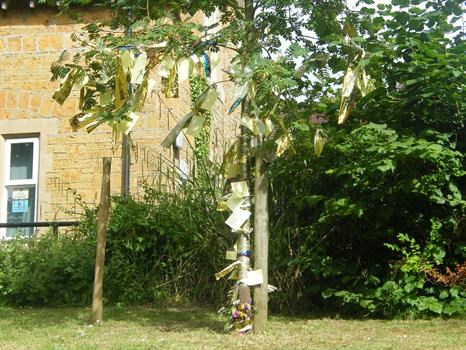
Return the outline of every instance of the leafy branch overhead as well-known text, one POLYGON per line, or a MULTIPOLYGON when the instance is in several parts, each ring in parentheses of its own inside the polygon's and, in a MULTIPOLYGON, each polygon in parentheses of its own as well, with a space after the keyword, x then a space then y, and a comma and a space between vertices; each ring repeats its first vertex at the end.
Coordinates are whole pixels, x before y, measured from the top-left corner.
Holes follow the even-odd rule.
MULTIPOLYGON (((112 127, 115 141, 121 133, 129 133, 136 122, 147 98, 155 88, 160 88, 168 98, 173 86, 188 79, 195 74, 209 75, 209 71, 215 68, 216 61, 209 58, 222 47, 230 48, 229 44, 234 38, 229 37, 232 27, 243 26, 243 32, 247 24, 239 19, 222 29, 215 28, 221 23, 207 27, 194 23, 188 18, 182 21, 178 20, 142 18, 131 25, 131 36, 126 36, 116 30, 111 30, 111 23, 87 25, 83 34, 74 34, 72 38, 80 50, 71 57, 71 53, 66 50, 52 66, 53 79, 63 79, 53 98, 62 105, 70 95, 73 88, 79 89, 80 93, 79 103, 80 113, 70 120, 74 131, 84 127, 88 132, 105 123, 112 127), (165 87, 158 87, 160 78, 165 80, 165 87)), ((283 103, 284 93, 297 86, 294 71, 289 69, 289 63, 281 57, 275 60, 265 59, 258 53, 247 58, 247 67, 238 55, 228 70, 229 80, 235 82, 237 88, 233 104, 229 109, 230 114, 234 112, 246 96, 251 100, 252 118, 244 117, 242 123, 253 134, 268 137, 276 137, 279 155, 289 146, 290 136, 282 121, 272 122, 281 118, 277 106, 283 103), (282 127, 282 131, 272 134, 273 125, 282 127)), ((194 105, 193 114, 182 119, 162 144, 170 147, 180 130, 188 127, 188 134, 196 136, 205 121, 198 115, 201 110, 211 110, 218 100, 217 85, 226 81, 219 82, 209 81, 209 87, 198 99, 194 105)))

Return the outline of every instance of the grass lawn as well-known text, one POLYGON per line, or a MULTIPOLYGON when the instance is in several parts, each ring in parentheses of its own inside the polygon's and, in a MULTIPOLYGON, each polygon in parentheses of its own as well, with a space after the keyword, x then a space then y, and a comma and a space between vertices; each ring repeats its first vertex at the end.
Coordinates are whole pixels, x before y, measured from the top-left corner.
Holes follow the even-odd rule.
POLYGON ((307 318, 271 317, 269 328, 265 334, 241 336, 223 333, 223 320, 219 318, 215 312, 202 309, 168 309, 164 310, 138 307, 109 307, 104 309, 104 322, 98 326, 89 326, 88 321, 91 310, 80 308, 62 308, 24 309, 0 308, 0 350, 40 349, 120 349, 124 350, 139 349, 307 349, 420 349, 424 350, 439 349, 459 349, 466 350, 466 320, 426 320, 404 321, 366 320, 347 320, 323 318, 307 318))

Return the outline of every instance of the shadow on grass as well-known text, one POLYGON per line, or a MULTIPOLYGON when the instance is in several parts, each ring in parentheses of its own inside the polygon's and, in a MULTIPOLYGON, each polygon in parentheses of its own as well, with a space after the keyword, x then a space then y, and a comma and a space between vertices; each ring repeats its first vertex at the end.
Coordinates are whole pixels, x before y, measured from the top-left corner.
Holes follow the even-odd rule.
POLYGON ((104 318, 110 321, 122 321, 138 323, 142 326, 150 326, 155 327, 161 331, 174 332, 189 329, 208 329, 213 332, 220 333, 224 333, 224 320, 220 319, 216 313, 210 310, 203 308, 161 309, 149 307, 138 307, 124 308, 112 307, 104 311, 104 318))
MULTIPOLYGON (((223 333, 224 320, 220 319, 216 313, 210 310, 204 308, 162 309, 147 307, 134 306, 126 307, 118 307, 112 306, 104 308, 103 322, 114 323, 124 322, 128 324, 136 324, 142 327, 153 327, 160 331, 167 332, 177 332, 189 329, 207 329, 212 332, 219 333, 223 333)), ((89 323, 91 312, 89 308, 0 308, 0 324, 5 324, 9 327, 20 327, 24 329, 39 328, 60 325, 80 325, 89 323)))

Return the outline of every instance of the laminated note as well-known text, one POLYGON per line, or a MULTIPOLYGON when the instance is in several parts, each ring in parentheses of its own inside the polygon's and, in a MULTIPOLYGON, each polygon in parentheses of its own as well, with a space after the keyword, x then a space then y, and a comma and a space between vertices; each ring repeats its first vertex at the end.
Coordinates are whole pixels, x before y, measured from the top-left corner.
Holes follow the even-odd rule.
POLYGON ((242 205, 245 200, 241 197, 230 196, 230 197, 225 203, 228 208, 233 212, 242 205))
POLYGON ((257 129, 258 134, 261 135, 265 135, 266 131, 266 126, 262 120, 258 119, 255 120, 255 121, 257 129))
POLYGON ((186 59, 181 59, 183 60, 178 61, 178 78, 180 83, 185 81, 188 80, 190 73, 190 60, 186 59))
POLYGON ((145 100, 147 96, 148 84, 148 78, 146 75, 146 77, 140 85, 133 99, 133 111, 137 112, 141 111, 144 105, 145 100))
POLYGON ((156 84, 156 83, 155 79, 151 78, 149 78, 148 83, 148 94, 150 95, 152 92, 156 84))
POLYGON ((128 50, 125 50, 121 55, 120 57, 122 66, 126 74, 134 65, 134 54, 128 50))
POLYGON ((254 119, 253 119, 249 117, 242 117, 241 120, 240 125, 245 127, 251 131, 252 133, 257 135, 257 126, 254 119))
POLYGON ((241 262, 237 260, 219 272, 215 274, 216 279, 218 280, 222 277, 223 277, 237 268, 241 265, 241 262))
POLYGON ((129 115, 130 120, 128 121, 126 121, 126 123, 125 127, 123 131, 127 136, 136 123, 138 121, 139 117, 136 113, 132 112, 130 112, 129 115))
POLYGON ((77 72, 75 69, 68 72, 68 73, 60 84, 59 88, 54 93, 52 98, 56 101, 61 105, 62 105, 69 95, 75 82, 77 74, 77 72))
POLYGON ((240 280, 240 282, 245 284, 249 286, 253 286, 262 284, 263 282, 263 276, 262 271, 261 269, 257 269, 259 270, 249 271, 248 270, 247 277, 240 280))
POLYGON ((142 84, 145 73, 147 62, 147 56, 145 52, 144 52, 137 57, 135 61, 134 66, 131 72, 131 83, 134 84, 142 84))
POLYGON ((178 122, 172 129, 166 137, 162 142, 161 145, 166 148, 171 147, 175 141, 178 135, 186 126, 193 116, 193 115, 192 111, 187 114, 178 121, 178 122))
POLYGON ((270 135, 273 130, 274 126, 273 123, 270 118, 267 118, 265 121, 265 134, 264 134, 267 138, 270 135))
POLYGON ((220 62, 220 56, 219 54, 215 52, 211 52, 210 54, 211 70, 214 70, 220 62))
POLYGON ((230 179, 239 175, 241 170, 240 165, 235 163, 227 163, 225 166, 225 173, 227 177, 227 179, 230 179))
POLYGON ((239 231, 240 229, 249 217, 250 217, 251 213, 249 210, 244 210, 240 208, 237 208, 230 216, 225 222, 228 226, 229 226, 235 231, 239 231))
POLYGON ((253 326, 250 324, 246 325, 246 326, 242 328, 237 330, 238 333, 244 333, 248 331, 252 330, 253 326))
POLYGON ((89 78, 85 73, 84 71, 80 71, 76 76, 75 82, 74 83, 74 87, 79 89, 83 87, 89 82, 89 78))
POLYGON ((90 125, 92 126, 92 124, 97 122, 97 117, 95 113, 90 113, 86 114, 80 113, 71 118, 70 121, 71 126, 73 131, 75 131, 83 127, 86 127, 90 125))
POLYGON ((159 66, 158 73, 159 76, 163 77, 168 79, 169 78, 172 67, 175 63, 176 62, 172 59, 168 57, 164 59, 163 59, 159 66))
POLYGON ((192 61, 194 64, 198 64, 200 61, 199 56, 196 54, 192 54, 194 55, 190 55, 192 56, 190 57, 192 61))
POLYGON ((100 104, 104 106, 112 102, 112 92, 107 90, 107 91, 100 93, 99 97, 100 99, 100 104))
POLYGON ((226 254, 226 260, 236 260, 237 258, 237 252, 235 251, 227 251, 226 254))
POLYGON ((219 94, 218 93, 215 89, 211 89, 208 93, 207 95, 202 103, 201 108, 208 110, 211 110, 218 97, 219 94))
POLYGON ((279 158, 291 145, 292 141, 290 135, 287 133, 283 135, 278 139, 274 142, 278 145, 277 146, 276 154, 279 158))
POLYGON ((235 100, 230 108, 228 113, 231 114, 240 104, 243 99, 246 96, 247 92, 247 88, 248 84, 246 83, 239 87, 237 85, 235 88, 235 96, 236 96, 235 100))
POLYGON ((192 118, 188 128, 186 132, 189 135, 196 137, 200 134, 203 128, 205 120, 205 117, 196 115, 192 118))
POLYGON ((235 197, 240 198, 249 196, 249 192, 248 185, 246 181, 239 181, 237 182, 233 182, 231 183, 232 191, 232 196, 235 197))
POLYGON ((125 103, 129 96, 128 88, 128 84, 126 76, 126 74, 120 61, 118 65, 117 71, 115 79, 115 109, 117 110, 122 107, 124 103, 125 103))

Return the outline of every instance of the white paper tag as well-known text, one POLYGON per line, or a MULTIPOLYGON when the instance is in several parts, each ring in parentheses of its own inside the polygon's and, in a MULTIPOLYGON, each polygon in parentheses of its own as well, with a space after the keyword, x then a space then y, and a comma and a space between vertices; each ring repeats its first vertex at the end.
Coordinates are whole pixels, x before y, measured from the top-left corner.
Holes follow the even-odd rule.
POLYGON ((13 190, 12 197, 13 200, 17 200, 28 199, 29 197, 29 190, 13 190))
POLYGON ((129 115, 130 120, 126 122, 125 130, 123 131, 127 136, 136 123, 138 121, 139 117, 136 113, 132 112, 130 112, 129 115))
POLYGON ((233 212, 242 205, 245 201, 243 197, 239 197, 231 196, 230 197, 225 203, 228 208, 233 212))
POLYGON ((232 191, 232 196, 237 198, 241 198, 249 196, 249 192, 248 185, 246 181, 240 181, 238 182, 233 182, 231 183, 232 191))
POLYGON ((240 282, 248 285, 249 286, 259 285, 263 283, 263 276, 262 271, 261 269, 257 269, 259 270, 249 271, 248 270, 247 277, 241 280, 240 281, 240 282))
POLYGON ((212 108, 217 99, 219 94, 218 93, 216 90, 213 89, 209 91, 206 97, 201 106, 201 108, 205 109, 210 111, 212 108))
POLYGON ((179 61, 178 62, 178 78, 180 83, 185 81, 188 80, 190 71, 190 61, 187 59, 183 59, 179 61))
POLYGON ((186 132, 189 135, 196 137, 200 134, 203 128, 205 120, 205 117, 195 115, 191 120, 191 121, 186 132))
POLYGON ((137 57, 135 61, 133 69, 131 71, 131 83, 134 84, 141 84, 143 80, 147 63, 147 56, 145 52, 144 52, 137 57))
POLYGON ((237 252, 235 251, 227 251, 226 254, 226 260, 233 260, 233 261, 237 259, 237 252))
POLYGON ((230 226, 234 231, 238 231, 245 222, 250 217, 251 213, 249 210, 244 210, 240 208, 239 208, 235 210, 225 222, 228 226, 230 226))

